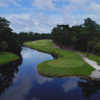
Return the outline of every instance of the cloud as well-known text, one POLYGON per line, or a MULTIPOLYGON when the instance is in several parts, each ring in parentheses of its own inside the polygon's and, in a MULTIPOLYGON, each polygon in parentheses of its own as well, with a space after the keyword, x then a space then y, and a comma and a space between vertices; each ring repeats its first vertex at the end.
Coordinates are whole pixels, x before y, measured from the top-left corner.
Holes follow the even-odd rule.
POLYGON ((76 4, 80 5, 84 5, 88 3, 89 2, 91 1, 89 0, 70 0, 70 2, 76 4))
POLYGON ((22 6, 15 0, 0 0, 0 7, 10 7, 10 3, 11 4, 15 6, 20 7, 22 6))
POLYGON ((48 82, 51 82, 55 79, 51 78, 50 78, 39 76, 37 79, 37 83, 40 85, 42 85, 48 82))
POLYGON ((81 16, 76 16, 76 17, 69 13, 70 14, 66 14, 64 11, 63 14, 64 15, 52 15, 48 16, 44 14, 28 13, 17 14, 7 15, 6 17, 11 23, 11 28, 15 30, 14 31, 20 32, 23 31, 29 32, 30 31, 44 33, 50 33, 53 27, 54 27, 58 24, 67 24, 74 25, 82 23, 81 16))
POLYGON ((70 80, 66 82, 62 85, 62 87, 64 90, 64 92, 68 92, 76 88, 77 86, 77 80, 73 78, 72 79, 68 79, 70 80))
POLYGON ((26 58, 32 58, 33 57, 31 53, 29 52, 25 53, 23 53, 23 57, 26 58))
POLYGON ((54 7, 55 9, 54 4, 52 0, 34 0, 32 4, 34 6, 38 8, 43 10, 44 9, 49 9, 47 10, 51 9, 54 9, 54 7))
POLYGON ((8 3, 10 3, 16 6, 20 6, 20 4, 15 0, 8 0, 8 3))
POLYGON ((56 15, 52 15, 48 16, 44 14, 40 14, 34 13, 35 14, 31 13, 23 13, 19 14, 14 14, 6 15, 5 17, 11 22, 11 26, 14 30, 15 31, 19 32, 22 31, 31 31, 43 33, 50 32, 52 28, 58 24, 62 24, 62 23, 63 18, 62 20, 61 16, 56 15))
POLYGON ((0 8, 4 7, 8 7, 8 4, 3 2, 0 2, 0 8))
POLYGON ((15 31, 23 31, 21 30, 25 31, 29 31, 30 29, 30 32, 33 28, 32 29, 34 22, 30 19, 32 19, 30 14, 23 13, 21 14, 15 14, 7 15, 6 18, 12 23, 11 26, 14 30, 15 28, 15 31))
POLYGON ((92 11, 94 13, 99 13, 100 9, 100 4, 95 3, 97 2, 92 2, 88 8, 88 10, 92 11))
MULTIPOLYGON (((14 31, 18 32, 23 31, 30 31, 44 33, 51 32, 52 28, 56 26, 58 24, 69 24, 70 26, 80 24, 82 24, 85 18, 88 17, 92 18, 98 22, 99 22, 100 18, 99 19, 100 13, 99 15, 100 4, 93 0, 31 0, 29 1, 31 5, 28 5, 28 4, 23 7, 20 6, 19 8, 20 13, 11 13, 13 14, 4 15, 10 22, 11 20, 11 26, 14 30, 14 31)), ((18 0, 7 0, 6 5, 2 4, 0 5, 3 6, 7 6, 8 2, 10 3, 8 4, 12 4, 17 6, 22 5, 18 2, 22 2, 22 0, 16 1, 18 0)), ((25 0, 23 0, 24 3, 25 0)), ((4 1, 6 0, 1 0, 4 1)), ((18 8, 17 11, 18 12, 18 8)))

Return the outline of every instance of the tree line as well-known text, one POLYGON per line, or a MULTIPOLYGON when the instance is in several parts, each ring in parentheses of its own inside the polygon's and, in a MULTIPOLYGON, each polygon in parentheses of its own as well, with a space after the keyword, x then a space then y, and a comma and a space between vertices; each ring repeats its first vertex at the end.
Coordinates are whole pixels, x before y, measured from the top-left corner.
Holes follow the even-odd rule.
POLYGON ((86 18, 88 19, 85 19, 83 24, 79 25, 76 25, 71 27, 68 25, 58 25, 55 27, 53 29, 51 35, 52 33, 52 38, 55 43, 61 47, 65 47, 77 50, 89 52, 93 53, 98 54, 100 55, 100 25, 95 22, 95 21, 90 18, 86 18))
POLYGON ((28 32, 21 32, 17 34, 17 37, 21 44, 25 43, 24 42, 37 40, 44 39, 51 39, 51 34, 45 33, 46 34, 43 33, 39 34, 41 33, 28 32))
POLYGON ((51 34, 47 33, 48 34, 41 33, 43 34, 31 32, 22 32, 18 33, 14 32, 13 31, 10 27, 10 22, 6 19, 2 17, 0 17, 0 51, 10 51, 15 53, 19 53, 21 51, 21 47, 24 42, 37 40, 42 39, 51 39, 58 45, 63 48, 64 47, 82 51, 90 52, 93 53, 98 54, 100 55, 100 25, 95 22, 95 21, 90 18, 85 19, 83 24, 79 25, 76 25, 71 27, 68 25, 58 25, 52 29, 52 30, 51 34))
POLYGON ((27 41, 32 41, 40 39, 50 39, 51 37, 51 35, 49 34, 42 34, 31 32, 22 32, 18 33, 14 32, 13 31, 10 27, 10 22, 6 19, 2 17, 0 17, 0 51, 8 51, 16 53, 20 53, 22 44, 27 41))

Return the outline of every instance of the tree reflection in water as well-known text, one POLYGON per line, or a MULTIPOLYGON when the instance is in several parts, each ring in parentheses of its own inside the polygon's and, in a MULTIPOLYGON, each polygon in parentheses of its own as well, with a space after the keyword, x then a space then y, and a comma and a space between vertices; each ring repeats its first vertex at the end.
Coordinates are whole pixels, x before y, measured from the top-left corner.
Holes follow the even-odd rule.
POLYGON ((83 96, 85 96, 87 98, 91 98, 91 96, 95 95, 99 90, 100 92, 100 80, 88 80, 85 82, 81 82, 81 81, 78 83, 79 85, 82 89, 83 96))
POLYGON ((19 72, 18 71, 18 66, 22 63, 22 59, 20 55, 20 59, 14 62, 4 65, 0 65, 0 95, 8 88, 10 87, 13 82, 14 76, 15 78, 15 73, 19 72))

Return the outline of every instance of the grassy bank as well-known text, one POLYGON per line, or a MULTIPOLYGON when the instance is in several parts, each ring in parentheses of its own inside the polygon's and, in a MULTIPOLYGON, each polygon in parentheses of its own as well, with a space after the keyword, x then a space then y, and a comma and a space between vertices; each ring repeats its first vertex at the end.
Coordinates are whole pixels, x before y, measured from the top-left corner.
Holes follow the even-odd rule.
POLYGON ((12 61, 14 61, 20 58, 16 55, 12 53, 4 52, 0 52, 0 66, 2 64, 6 64, 12 61))
POLYGON ((58 58, 51 61, 47 61, 42 63, 38 65, 38 70, 41 74, 49 76, 70 76, 74 75, 79 76, 77 75, 82 76, 86 76, 90 75, 93 70, 93 68, 82 60, 82 59, 78 54, 77 52, 70 51, 66 50, 63 50, 59 48, 55 48, 55 47, 51 40, 37 40, 39 41, 32 42, 28 42, 24 43, 25 46, 35 49, 48 53, 52 54, 57 56, 58 58))

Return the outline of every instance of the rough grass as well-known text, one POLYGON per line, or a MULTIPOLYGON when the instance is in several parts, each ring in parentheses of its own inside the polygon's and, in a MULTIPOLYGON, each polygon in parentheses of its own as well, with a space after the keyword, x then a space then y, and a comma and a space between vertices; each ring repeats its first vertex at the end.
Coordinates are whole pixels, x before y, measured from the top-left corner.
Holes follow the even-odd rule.
POLYGON ((96 54, 91 54, 91 53, 87 55, 87 53, 82 53, 83 55, 87 57, 87 58, 97 62, 98 64, 99 66, 100 64, 100 56, 94 55, 96 54))
POLYGON ((2 64, 6 64, 12 61, 14 61, 20 58, 16 55, 12 53, 4 52, 0 52, 0 66, 2 64))
POLYGON ((77 52, 70 51, 66 50, 63 50, 59 48, 55 48, 55 47, 52 41, 50 40, 37 40, 39 41, 32 42, 28 42, 24 43, 25 46, 35 49, 48 53, 53 54, 51 55, 56 55, 57 58, 58 56, 58 58, 51 61, 46 61, 44 62, 39 64, 38 66, 38 70, 41 74, 49 76, 74 76, 72 75, 79 76, 86 76, 90 75, 93 70, 93 68, 89 65, 83 61, 83 59, 79 56, 77 52))

